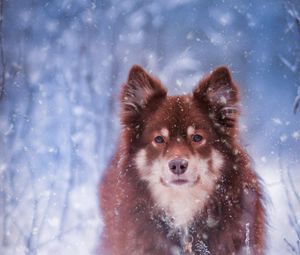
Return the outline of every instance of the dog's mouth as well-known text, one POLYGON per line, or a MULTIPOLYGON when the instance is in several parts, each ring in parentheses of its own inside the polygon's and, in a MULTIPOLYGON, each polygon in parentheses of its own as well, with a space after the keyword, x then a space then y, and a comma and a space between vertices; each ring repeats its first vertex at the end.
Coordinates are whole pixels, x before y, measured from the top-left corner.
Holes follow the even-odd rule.
POLYGON ((191 187, 196 185, 200 180, 200 179, 199 175, 195 181, 191 181, 187 179, 181 178, 173 179, 169 181, 166 181, 162 178, 160 178, 160 181, 163 185, 168 187, 173 186, 187 186, 191 187))
POLYGON ((185 179, 179 179, 171 181, 172 184, 178 185, 182 185, 188 183, 189 181, 185 179))

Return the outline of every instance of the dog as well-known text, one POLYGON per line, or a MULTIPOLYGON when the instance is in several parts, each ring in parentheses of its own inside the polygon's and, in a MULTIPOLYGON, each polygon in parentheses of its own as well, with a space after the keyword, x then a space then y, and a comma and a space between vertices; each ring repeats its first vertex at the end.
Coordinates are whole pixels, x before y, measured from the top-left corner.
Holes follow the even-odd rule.
POLYGON ((198 255, 208 254, 215 255, 262 255, 265 251, 265 225, 266 220, 262 188, 258 177, 251 167, 250 159, 239 142, 238 127, 240 93, 238 87, 232 79, 229 69, 225 66, 219 67, 203 78, 190 95, 168 96, 166 89, 159 80, 148 73, 141 66, 135 65, 130 70, 127 82, 123 85, 120 97, 122 131, 116 152, 99 185, 100 204, 104 225, 99 254, 110 255, 198 255))

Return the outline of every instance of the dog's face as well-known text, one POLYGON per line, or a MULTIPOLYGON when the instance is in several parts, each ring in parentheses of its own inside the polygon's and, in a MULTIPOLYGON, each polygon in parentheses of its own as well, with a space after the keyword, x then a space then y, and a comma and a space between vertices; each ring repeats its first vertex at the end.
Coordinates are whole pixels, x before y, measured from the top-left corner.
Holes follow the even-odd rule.
POLYGON ((168 96, 165 89, 160 82, 148 74, 138 66, 134 66, 130 72, 127 84, 124 85, 123 92, 121 96, 122 104, 122 120, 126 129, 130 131, 130 141, 135 164, 140 178, 146 182, 156 205, 167 212, 177 225, 183 225, 188 223, 197 211, 201 211, 207 200, 214 190, 216 183, 222 174, 222 168, 226 159, 222 152, 217 144, 226 143, 234 138, 237 114, 238 91, 231 79, 230 74, 227 68, 221 67, 205 78, 194 91, 192 95, 176 96, 168 96))

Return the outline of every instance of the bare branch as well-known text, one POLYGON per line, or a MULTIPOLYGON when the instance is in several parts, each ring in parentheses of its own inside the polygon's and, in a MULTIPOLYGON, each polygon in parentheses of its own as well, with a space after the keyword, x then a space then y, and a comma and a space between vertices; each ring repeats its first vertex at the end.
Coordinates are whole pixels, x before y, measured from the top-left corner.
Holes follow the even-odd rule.
POLYGON ((289 167, 287 170, 287 174, 288 176, 289 182, 291 185, 291 189, 295 198, 297 199, 297 201, 299 204, 300 206, 300 197, 297 191, 293 180, 290 172, 290 171, 289 167))
MULTIPOLYGON (((288 21, 288 27, 286 31, 287 32, 291 31, 295 25, 296 27, 296 31, 299 37, 300 35, 300 15, 296 8, 294 4, 288 1, 286 1, 284 5, 287 13, 291 20, 292 21, 288 21)), ((280 59, 286 67, 287 66, 292 72, 296 73, 299 69, 300 63, 300 53, 298 52, 299 53, 295 53, 294 61, 290 61, 285 58, 281 56, 279 56, 280 59)), ((293 107, 293 111, 295 115, 300 105, 300 86, 298 89, 298 93, 294 101, 293 107)))
MULTIPOLYGON (((70 135, 69 139, 70 149, 69 170, 69 174, 64 198, 62 211, 60 219, 60 226, 59 231, 58 238, 61 239, 63 234, 65 231, 66 221, 67 215, 69 208, 69 202, 71 193, 74 187, 75 179, 76 161, 77 157, 76 152, 76 150, 78 146, 76 142, 74 142, 72 137, 76 134, 76 129, 73 117, 72 110, 73 105, 72 100, 69 95, 68 99, 69 101, 69 113, 71 117, 72 115, 70 126, 70 135)), ((70 83, 65 75, 63 75, 64 80, 66 85, 66 89, 70 92, 72 88, 70 83)), ((79 75, 79 71, 77 74, 79 75)))
POLYGON ((295 19, 295 23, 296 23, 299 34, 300 34, 300 17, 296 17, 295 19))
POLYGON ((294 254, 297 254, 297 251, 295 247, 285 238, 284 239, 284 240, 290 249, 294 254))
POLYGON ((39 238, 41 237, 42 232, 43 232, 46 221, 51 204, 52 200, 53 200, 54 186, 55 182, 55 178, 54 177, 51 181, 49 191, 49 196, 47 200, 47 204, 44 211, 39 228, 38 229, 37 238, 37 242, 39 242, 39 238))
POLYGON ((294 101, 294 104, 293 109, 294 113, 296 113, 300 105, 300 86, 298 89, 298 94, 294 101))
POLYGON ((298 202, 299 196, 298 191, 297 191, 289 171, 289 168, 285 168, 283 165, 282 158, 282 150, 281 146, 279 146, 278 157, 279 161, 280 179, 283 184, 284 192, 286 196, 287 200, 287 204, 289 209, 289 223, 295 232, 297 236, 297 240, 296 242, 297 246, 285 239, 284 240, 294 254, 300 254, 300 250, 299 247, 297 248, 299 240, 300 240, 300 226, 297 217, 297 210, 293 202, 295 198, 298 202), (284 176, 287 175, 287 177, 284 176))
POLYGON ((281 56, 279 56, 280 60, 282 61, 285 66, 293 72, 296 72, 298 68, 299 64, 299 61, 294 61, 296 62, 292 63, 285 58, 281 56))
POLYGON ((5 81, 6 66, 4 54, 4 44, 3 46, 4 41, 3 36, 4 38, 3 26, 3 22, 4 16, 3 12, 4 8, 4 0, 0 0, 0 60, 2 68, 2 70, 0 76, 1 76, 0 81, 0 99, 1 99, 4 93, 5 81))

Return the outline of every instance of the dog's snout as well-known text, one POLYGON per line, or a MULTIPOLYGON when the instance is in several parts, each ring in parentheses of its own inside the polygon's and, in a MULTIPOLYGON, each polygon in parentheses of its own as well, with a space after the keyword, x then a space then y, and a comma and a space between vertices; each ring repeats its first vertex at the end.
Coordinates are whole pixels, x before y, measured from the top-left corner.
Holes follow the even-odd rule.
POLYGON ((169 169, 175 174, 179 175, 184 173, 187 169, 188 165, 188 161, 184 159, 180 158, 178 158, 171 160, 169 163, 169 169))

